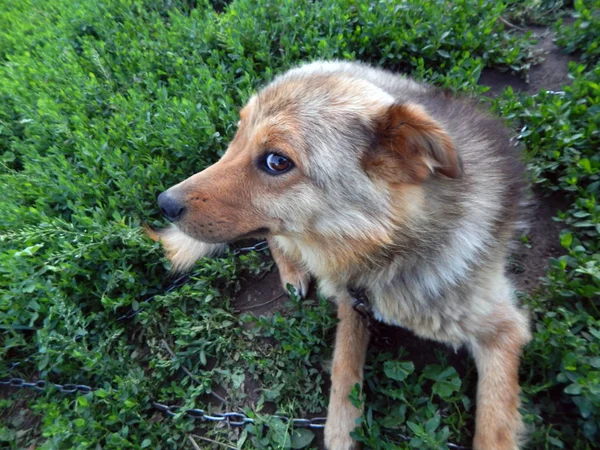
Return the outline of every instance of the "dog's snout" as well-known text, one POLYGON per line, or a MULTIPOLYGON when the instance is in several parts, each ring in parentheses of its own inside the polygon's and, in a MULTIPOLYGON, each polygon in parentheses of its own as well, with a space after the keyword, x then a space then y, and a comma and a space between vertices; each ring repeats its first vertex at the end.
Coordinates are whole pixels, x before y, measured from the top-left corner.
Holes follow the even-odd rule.
POLYGON ((162 192, 158 197, 158 204, 163 214, 169 221, 174 222, 181 218, 185 211, 185 207, 172 195, 167 192, 162 192))

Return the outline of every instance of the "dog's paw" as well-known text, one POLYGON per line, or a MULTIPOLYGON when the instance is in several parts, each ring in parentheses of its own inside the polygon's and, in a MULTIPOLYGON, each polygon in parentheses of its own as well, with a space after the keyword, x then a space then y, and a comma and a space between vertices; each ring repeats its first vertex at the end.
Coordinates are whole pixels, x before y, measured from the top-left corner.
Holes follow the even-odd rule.
POLYGON ((331 420, 329 417, 325 428, 324 439, 326 450, 357 450, 360 448, 358 443, 351 438, 350 432, 354 430, 354 424, 350 425, 346 423, 332 423, 330 426, 331 420))
POLYGON ((362 415, 361 411, 353 406, 347 398, 339 399, 333 398, 330 402, 324 435, 325 441, 325 445, 328 450, 358 450, 360 447, 358 443, 351 438, 350 434, 356 427, 356 420, 362 415))
POLYGON ((298 296, 302 298, 306 298, 309 289, 310 281, 310 276, 305 272, 299 269, 289 267, 284 270, 280 267, 280 274, 281 282, 285 292, 288 292, 288 283, 292 286, 298 296))
POLYGON ((489 433, 481 432, 477 430, 473 442, 473 450, 520 450, 521 447, 515 439, 505 432, 504 437, 502 432, 498 432, 496 436, 489 436, 489 433))

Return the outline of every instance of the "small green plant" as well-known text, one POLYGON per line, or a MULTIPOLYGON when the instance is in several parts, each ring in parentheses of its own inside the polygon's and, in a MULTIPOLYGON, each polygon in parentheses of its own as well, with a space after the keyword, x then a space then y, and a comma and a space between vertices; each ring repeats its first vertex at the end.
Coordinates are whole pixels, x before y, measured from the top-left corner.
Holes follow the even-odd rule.
POLYGON ((584 61, 597 62, 600 55, 600 44, 598 40, 600 33, 600 7, 597 2, 590 0, 574 0, 574 22, 569 25, 565 24, 563 20, 559 20, 556 25, 557 37, 557 43, 565 48, 569 52, 580 52, 584 61))
POLYGON ((366 413, 360 420, 361 428, 355 429, 354 437, 369 448, 387 449, 404 448, 425 448, 440 449, 447 448, 448 442, 469 438, 462 435, 465 424, 472 423, 471 401, 466 393, 466 388, 470 383, 464 384, 454 367, 445 365, 428 365, 417 371, 412 361, 402 361, 405 356, 401 350, 398 354, 382 353, 375 356, 367 367, 367 382, 366 393, 361 396, 356 388, 353 393, 352 399, 355 405, 364 407, 366 413))

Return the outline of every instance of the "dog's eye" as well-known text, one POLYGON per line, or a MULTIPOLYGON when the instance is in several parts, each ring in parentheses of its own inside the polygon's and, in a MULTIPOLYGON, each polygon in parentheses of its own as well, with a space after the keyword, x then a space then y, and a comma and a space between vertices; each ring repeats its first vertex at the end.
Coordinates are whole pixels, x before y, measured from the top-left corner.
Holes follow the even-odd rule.
POLYGON ((271 174, 281 174, 287 172, 293 168, 294 166, 293 162, 285 156, 275 153, 270 153, 265 156, 263 165, 262 165, 265 171, 271 174))

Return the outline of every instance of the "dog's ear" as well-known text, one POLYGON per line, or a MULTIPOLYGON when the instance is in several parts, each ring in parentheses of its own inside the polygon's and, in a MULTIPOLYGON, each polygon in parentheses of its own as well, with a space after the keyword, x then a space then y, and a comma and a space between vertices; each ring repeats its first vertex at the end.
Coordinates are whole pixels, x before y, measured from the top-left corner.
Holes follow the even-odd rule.
POLYGON ((462 163, 449 136, 438 122, 428 115, 422 107, 411 104, 394 104, 386 109, 377 121, 375 131, 375 149, 365 155, 365 171, 381 176, 391 182, 423 182, 433 173, 439 173, 450 178, 460 178, 462 174, 462 163))

